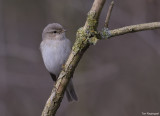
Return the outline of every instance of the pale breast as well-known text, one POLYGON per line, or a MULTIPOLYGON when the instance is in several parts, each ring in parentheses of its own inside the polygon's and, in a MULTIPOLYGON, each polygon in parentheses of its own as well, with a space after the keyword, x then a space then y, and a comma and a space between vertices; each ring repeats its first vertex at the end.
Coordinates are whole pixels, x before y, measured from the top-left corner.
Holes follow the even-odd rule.
POLYGON ((46 67, 49 72, 51 72, 57 76, 58 76, 61 70, 62 66, 65 62, 68 57, 69 53, 70 55, 71 48, 70 41, 67 39, 63 39, 65 40, 46 40, 42 41, 40 47, 42 55, 43 60, 46 67))

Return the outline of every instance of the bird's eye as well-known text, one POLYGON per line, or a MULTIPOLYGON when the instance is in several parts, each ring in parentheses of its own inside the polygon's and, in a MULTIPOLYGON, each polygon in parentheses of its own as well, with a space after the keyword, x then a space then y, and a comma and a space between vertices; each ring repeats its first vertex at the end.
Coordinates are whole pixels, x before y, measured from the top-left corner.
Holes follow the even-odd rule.
POLYGON ((53 31, 53 33, 57 33, 57 31, 53 31))

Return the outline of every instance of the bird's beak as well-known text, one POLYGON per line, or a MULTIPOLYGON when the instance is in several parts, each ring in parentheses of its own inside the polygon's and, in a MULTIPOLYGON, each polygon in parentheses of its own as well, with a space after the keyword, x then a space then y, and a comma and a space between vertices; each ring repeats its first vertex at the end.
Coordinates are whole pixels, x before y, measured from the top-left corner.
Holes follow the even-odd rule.
POLYGON ((64 30, 63 28, 62 32, 66 32, 65 28, 64 30))

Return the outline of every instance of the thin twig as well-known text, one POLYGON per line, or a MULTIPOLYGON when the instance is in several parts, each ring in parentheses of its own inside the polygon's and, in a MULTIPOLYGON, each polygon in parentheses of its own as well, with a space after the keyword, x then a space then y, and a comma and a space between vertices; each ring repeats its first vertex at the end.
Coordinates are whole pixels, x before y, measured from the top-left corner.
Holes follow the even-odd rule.
POLYGON ((137 31, 151 30, 155 29, 160 28, 160 22, 151 22, 153 23, 148 23, 133 25, 124 27, 112 30, 109 31, 109 35, 110 33, 109 38, 112 37, 120 35, 123 35, 128 33, 139 32, 137 31))
POLYGON ((113 0, 110 4, 107 14, 105 22, 105 27, 108 28, 110 18, 112 10, 114 5, 114 1, 113 0))

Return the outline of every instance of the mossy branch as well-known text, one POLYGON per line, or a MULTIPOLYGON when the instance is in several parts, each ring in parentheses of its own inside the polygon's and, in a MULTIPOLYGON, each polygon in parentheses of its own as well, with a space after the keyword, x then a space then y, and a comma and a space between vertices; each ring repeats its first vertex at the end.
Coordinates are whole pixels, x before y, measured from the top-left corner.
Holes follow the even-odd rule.
POLYGON ((70 79, 73 75, 74 71, 83 55, 90 45, 95 45, 98 40, 103 37, 104 38, 108 38, 124 34, 134 32, 145 30, 160 28, 160 24, 159 22, 143 24, 130 26, 124 27, 119 29, 111 30, 109 31, 107 27, 107 29, 105 28, 101 33, 100 35, 98 31, 97 30, 98 22, 101 11, 104 4, 106 0, 95 0, 90 11, 89 11, 85 25, 82 27, 77 31, 76 40, 72 48, 72 50, 70 55, 59 76, 49 98, 46 103, 46 104, 42 113, 42 116, 55 116, 56 112, 60 105, 65 91, 70 79))

